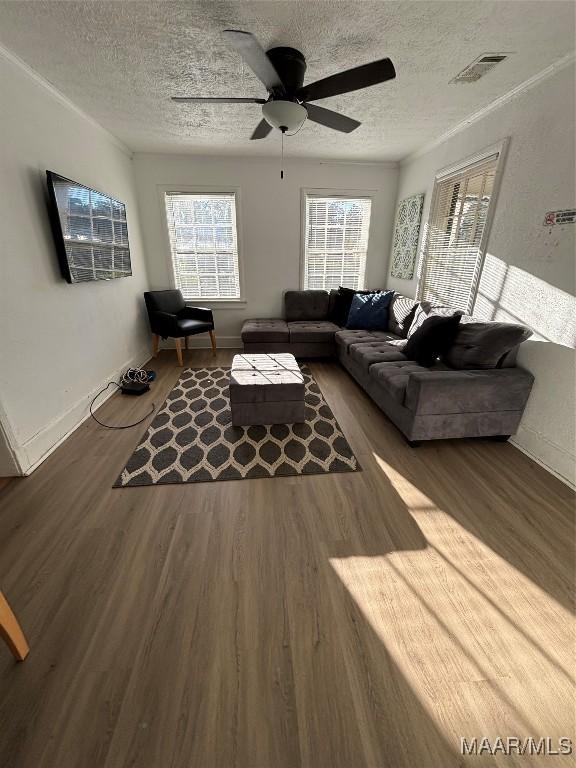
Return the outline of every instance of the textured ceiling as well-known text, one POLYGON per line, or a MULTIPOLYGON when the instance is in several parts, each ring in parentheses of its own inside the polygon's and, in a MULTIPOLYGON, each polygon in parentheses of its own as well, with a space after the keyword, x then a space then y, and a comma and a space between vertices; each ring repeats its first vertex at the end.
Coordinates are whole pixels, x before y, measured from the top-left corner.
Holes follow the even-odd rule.
POLYGON ((216 2, 139 2, 18 0, 0 3, 0 42, 135 151, 190 152, 213 154, 278 154, 280 134, 275 131, 265 140, 249 141, 250 134, 261 117, 259 105, 220 106, 177 105, 168 100, 171 95, 231 96, 265 96, 265 89, 221 39, 220 30, 229 27, 253 31, 265 48, 285 44, 300 49, 308 59, 307 82, 389 55, 398 71, 396 81, 318 102, 362 121, 362 126, 350 136, 308 122, 297 136, 286 140, 286 155, 329 158, 396 160, 402 158, 574 49, 574 3, 553 1, 411 2, 326 2, 290 0, 279 2, 216 2), (450 79, 483 52, 512 52, 511 57, 474 85, 449 85, 450 79))

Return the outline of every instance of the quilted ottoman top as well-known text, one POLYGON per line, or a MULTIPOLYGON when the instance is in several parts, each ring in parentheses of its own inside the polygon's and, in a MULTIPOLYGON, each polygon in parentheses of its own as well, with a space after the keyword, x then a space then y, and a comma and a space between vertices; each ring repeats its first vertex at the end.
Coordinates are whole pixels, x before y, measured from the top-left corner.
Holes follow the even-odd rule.
POLYGON ((297 362, 293 355, 289 353, 280 353, 276 354, 239 354, 234 356, 230 376, 230 402, 276 402, 284 400, 301 400, 304 396, 304 379, 297 362))

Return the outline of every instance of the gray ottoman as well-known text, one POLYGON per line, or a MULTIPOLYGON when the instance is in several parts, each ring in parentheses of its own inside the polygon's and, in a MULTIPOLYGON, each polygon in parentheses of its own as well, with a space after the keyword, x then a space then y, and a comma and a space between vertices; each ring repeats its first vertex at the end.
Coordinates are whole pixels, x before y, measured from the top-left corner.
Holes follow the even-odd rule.
POLYGON ((230 402, 233 425, 240 426, 305 422, 304 379, 294 356, 288 352, 277 354, 255 354, 235 355, 232 364, 229 387, 230 402))

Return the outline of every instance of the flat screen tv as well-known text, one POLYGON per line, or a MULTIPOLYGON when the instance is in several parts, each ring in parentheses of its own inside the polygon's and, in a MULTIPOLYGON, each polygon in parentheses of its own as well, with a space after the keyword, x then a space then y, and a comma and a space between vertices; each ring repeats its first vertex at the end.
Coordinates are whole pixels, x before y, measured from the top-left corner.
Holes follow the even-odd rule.
POLYGON ((132 275, 125 205, 114 198, 47 170, 51 222, 62 274, 69 283, 112 279, 132 275))

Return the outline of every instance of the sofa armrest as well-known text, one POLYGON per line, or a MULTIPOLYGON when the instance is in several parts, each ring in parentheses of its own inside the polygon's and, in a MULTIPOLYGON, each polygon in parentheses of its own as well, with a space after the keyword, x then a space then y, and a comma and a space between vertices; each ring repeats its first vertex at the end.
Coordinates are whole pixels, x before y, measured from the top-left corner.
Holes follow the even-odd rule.
POLYGON ((204 322, 208 322, 213 324, 213 313, 211 309, 203 307, 185 305, 187 306, 179 313, 179 317, 203 321, 204 322))
POLYGON ((519 368, 505 369, 436 371, 418 371, 410 374, 406 390, 404 405, 412 411, 419 414, 483 413, 501 411, 523 411, 532 387, 534 377, 529 372, 519 368))

